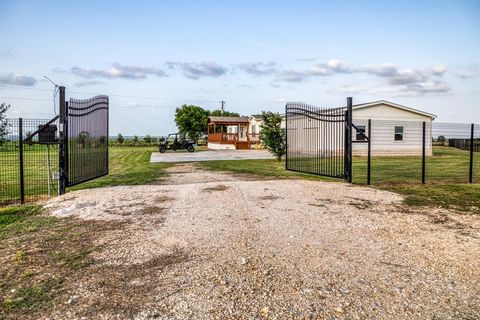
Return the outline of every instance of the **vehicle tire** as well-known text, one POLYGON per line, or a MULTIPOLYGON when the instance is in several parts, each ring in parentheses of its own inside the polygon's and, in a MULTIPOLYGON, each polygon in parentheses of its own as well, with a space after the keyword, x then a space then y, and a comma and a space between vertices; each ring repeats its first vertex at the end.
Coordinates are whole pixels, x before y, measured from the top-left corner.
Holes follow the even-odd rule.
POLYGON ((189 145, 187 148, 187 151, 190 152, 194 152, 195 150, 194 146, 193 145, 189 145))
POLYGON ((164 146, 160 146, 159 149, 160 154, 161 153, 165 153, 166 149, 166 147, 164 146))

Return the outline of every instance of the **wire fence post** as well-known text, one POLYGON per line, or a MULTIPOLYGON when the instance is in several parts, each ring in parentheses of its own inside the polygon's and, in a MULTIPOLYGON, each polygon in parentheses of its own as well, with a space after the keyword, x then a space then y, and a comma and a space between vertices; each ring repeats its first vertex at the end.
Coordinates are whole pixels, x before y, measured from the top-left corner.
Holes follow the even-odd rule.
POLYGON ((60 85, 59 90, 59 193, 60 195, 65 193, 66 189, 66 139, 67 141, 66 132, 66 114, 65 91, 65 87, 60 85))
POLYGON ((427 122, 423 121, 422 126, 422 184, 425 184, 425 180, 426 168, 425 164, 426 152, 426 123, 427 122))
POLYGON ((19 163, 20 185, 20 196, 21 204, 25 204, 25 196, 24 175, 24 167, 23 146, 23 119, 19 117, 18 122, 18 130, 19 152, 19 163))
POLYGON ((371 183, 371 119, 368 119, 368 149, 367 176, 367 185, 370 185, 371 183))
POLYGON ((474 147, 474 123, 471 124, 470 141, 470 153, 469 172, 469 183, 473 183, 473 165, 474 147))

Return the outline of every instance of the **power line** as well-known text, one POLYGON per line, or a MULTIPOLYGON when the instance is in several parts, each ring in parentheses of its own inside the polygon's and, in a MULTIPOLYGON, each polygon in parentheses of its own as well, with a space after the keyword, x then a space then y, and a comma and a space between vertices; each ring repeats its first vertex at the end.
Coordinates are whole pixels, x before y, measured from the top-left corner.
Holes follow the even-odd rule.
MULTIPOLYGON (((137 107, 149 107, 156 108, 154 107, 171 108, 175 108, 178 106, 174 105, 169 105, 149 104, 140 104, 130 105, 122 104, 112 103, 108 106, 114 107, 127 108, 131 108, 133 109, 137 107)), ((5 96, 1 96, 2 99, 10 99, 21 100, 36 101, 40 101, 51 102, 51 100, 49 99, 31 98, 17 97, 5 96)))
POLYGON ((51 102, 51 100, 49 99, 30 98, 18 97, 13 97, 1 96, 2 99, 9 99, 24 100, 41 101, 46 101, 51 102))
MULTIPOLYGON (((67 91, 70 93, 82 94, 95 95, 105 95, 115 97, 132 98, 141 99, 164 100, 176 100, 187 101, 208 102, 217 103, 222 101, 220 99, 216 100, 208 99, 198 99, 186 98, 174 97, 176 98, 170 97, 162 97, 142 96, 124 95, 118 94, 96 93, 91 92, 73 91, 67 91)), ((10 89, 26 90, 39 91, 46 91, 50 92, 52 89, 33 88, 23 87, 7 87, 10 89)))
MULTIPOLYGON (((208 102, 220 102, 217 100, 195 99, 187 98, 172 98, 158 97, 138 96, 124 95, 110 94, 106 94, 104 95, 115 97, 133 98, 140 99, 164 100, 180 100, 187 101, 208 102)), ((80 94, 99 95, 98 93, 80 92, 74 91, 70 91, 68 92, 80 94)))

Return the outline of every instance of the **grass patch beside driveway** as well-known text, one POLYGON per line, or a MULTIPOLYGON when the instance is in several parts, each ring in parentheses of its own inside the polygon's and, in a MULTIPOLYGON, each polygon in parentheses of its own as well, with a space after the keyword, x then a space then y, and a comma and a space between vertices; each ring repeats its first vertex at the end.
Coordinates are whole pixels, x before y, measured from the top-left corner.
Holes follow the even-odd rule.
POLYGON ((69 298, 66 294, 67 288, 79 284, 74 284, 76 278, 84 272, 93 262, 90 254, 101 249, 94 244, 95 233, 106 231, 116 225, 111 223, 87 222, 76 219, 59 219, 42 213, 40 206, 26 205, 0 209, 0 319, 38 318, 44 311, 53 309, 57 304, 65 304, 69 298))
POLYGON ((67 191, 111 186, 126 185, 139 185, 153 183, 162 179, 163 170, 171 166, 171 164, 165 163, 150 163, 150 159, 151 153, 156 151, 156 148, 150 147, 112 147, 108 149, 110 154, 109 167, 109 175, 76 186, 68 189, 67 191))
MULTIPOLYGON (((480 185, 464 183, 468 180, 468 152, 451 148, 434 148, 434 156, 427 158, 427 184, 421 185, 421 157, 372 157, 372 187, 399 193, 406 196, 405 204, 415 206, 427 206, 447 208, 467 213, 480 213, 480 185)), ((299 173, 285 170, 285 160, 279 161, 273 159, 266 160, 210 161, 197 164, 206 169, 258 175, 283 179, 298 178, 328 181, 342 181, 337 179, 308 174, 299 173)), ((366 184, 366 158, 354 157, 353 164, 353 183, 358 184, 366 184)), ((476 155, 474 164, 476 179, 480 179, 479 172, 480 164, 480 156, 476 155)))

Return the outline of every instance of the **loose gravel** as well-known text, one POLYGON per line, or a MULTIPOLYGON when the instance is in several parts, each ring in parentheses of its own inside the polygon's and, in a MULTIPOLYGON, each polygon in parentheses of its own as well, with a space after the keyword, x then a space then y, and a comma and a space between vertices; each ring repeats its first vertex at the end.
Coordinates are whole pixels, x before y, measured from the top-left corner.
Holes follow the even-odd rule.
POLYGON ((93 255, 99 271, 84 275, 70 290, 70 300, 48 317, 54 318, 213 319, 474 319, 480 318, 480 221, 478 216, 461 215, 440 209, 414 209, 403 206, 401 196, 393 193, 345 184, 302 180, 252 180, 247 177, 204 171, 187 164, 171 168, 171 178, 166 180, 165 185, 127 186, 78 191, 50 200, 46 205, 51 215, 91 220, 124 221, 123 228, 96 234, 97 244, 104 249, 93 255))

